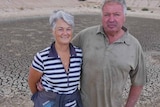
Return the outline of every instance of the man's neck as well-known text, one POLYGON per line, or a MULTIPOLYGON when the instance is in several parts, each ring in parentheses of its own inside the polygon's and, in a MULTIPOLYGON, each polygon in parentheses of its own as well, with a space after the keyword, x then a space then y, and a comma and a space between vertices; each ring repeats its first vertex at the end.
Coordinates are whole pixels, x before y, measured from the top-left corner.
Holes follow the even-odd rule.
POLYGON ((108 33, 107 32, 108 41, 109 39, 109 44, 111 44, 118 40, 120 38, 124 35, 124 31, 122 30, 118 31, 120 32, 108 33))

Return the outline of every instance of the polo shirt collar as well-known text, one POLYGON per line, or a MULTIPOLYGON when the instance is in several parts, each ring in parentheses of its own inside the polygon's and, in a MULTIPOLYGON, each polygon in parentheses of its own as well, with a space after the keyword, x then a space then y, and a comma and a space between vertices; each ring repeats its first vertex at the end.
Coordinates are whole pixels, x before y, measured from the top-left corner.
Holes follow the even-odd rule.
MULTIPOLYGON (((47 56, 51 57, 55 57, 58 58, 58 54, 55 48, 55 43, 54 41, 51 45, 50 52, 49 50, 49 55, 47 56)), ((69 46, 70 50, 70 55, 72 56, 76 56, 76 52, 74 47, 70 42, 69 46)))
MULTIPOLYGON (((122 29, 123 29, 125 33, 124 34, 120 39, 116 41, 116 43, 119 42, 127 44, 125 45, 130 45, 130 42, 128 37, 129 33, 127 28, 123 26, 122 25, 122 29)), ((100 34, 98 33, 105 35, 102 25, 98 27, 100 28, 97 29, 97 34, 100 34)))

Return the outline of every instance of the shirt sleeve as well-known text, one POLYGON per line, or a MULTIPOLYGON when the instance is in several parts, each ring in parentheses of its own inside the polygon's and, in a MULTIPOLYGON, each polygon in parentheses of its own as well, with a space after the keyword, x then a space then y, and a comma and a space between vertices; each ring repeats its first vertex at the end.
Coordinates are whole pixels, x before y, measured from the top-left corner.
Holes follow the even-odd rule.
POLYGON ((137 55, 137 61, 136 59, 137 63, 136 68, 132 71, 130 73, 131 81, 132 85, 139 86, 141 86, 145 84, 146 82, 146 71, 145 67, 144 54, 142 49, 140 45, 138 49, 137 52, 138 50, 137 55))
POLYGON ((72 42, 72 44, 78 47, 80 47, 80 35, 78 34, 74 36, 71 42, 72 42))
POLYGON ((44 69, 43 62, 42 58, 38 52, 34 57, 33 61, 32 62, 32 67, 38 71, 42 73, 44 69))

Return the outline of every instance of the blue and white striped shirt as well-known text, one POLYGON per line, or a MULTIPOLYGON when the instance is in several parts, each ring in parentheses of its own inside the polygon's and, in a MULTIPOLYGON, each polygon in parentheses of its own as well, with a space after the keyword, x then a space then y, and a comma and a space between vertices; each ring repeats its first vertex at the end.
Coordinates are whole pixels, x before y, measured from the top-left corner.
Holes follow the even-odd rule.
POLYGON ((34 57, 34 59, 32 63, 32 67, 43 74, 41 78, 42 80, 42 84, 46 91, 52 91, 61 94, 70 94, 77 90, 80 80, 81 69, 82 63, 82 50, 79 48, 70 44, 70 58, 69 73, 66 73, 66 72, 63 65, 61 60, 56 51, 54 43, 49 47, 48 47, 41 51, 37 53, 34 57))

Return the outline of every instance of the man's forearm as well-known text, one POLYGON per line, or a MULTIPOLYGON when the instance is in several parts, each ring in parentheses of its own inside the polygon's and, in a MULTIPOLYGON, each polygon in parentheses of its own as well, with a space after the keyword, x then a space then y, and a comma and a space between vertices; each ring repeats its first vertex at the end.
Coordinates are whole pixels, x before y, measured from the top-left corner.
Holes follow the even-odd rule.
POLYGON ((134 107, 136 105, 136 101, 137 102, 143 88, 143 86, 131 86, 129 95, 126 103, 125 107, 134 107))

